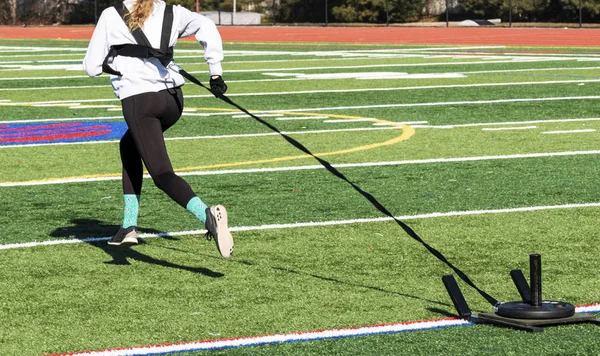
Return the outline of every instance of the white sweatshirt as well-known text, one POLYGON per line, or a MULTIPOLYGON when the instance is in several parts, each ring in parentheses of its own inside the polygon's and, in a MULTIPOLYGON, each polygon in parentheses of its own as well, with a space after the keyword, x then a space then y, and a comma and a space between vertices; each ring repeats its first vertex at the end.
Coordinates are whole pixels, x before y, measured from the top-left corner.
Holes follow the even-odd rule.
MULTIPOLYGON (((183 77, 174 69, 165 68, 156 58, 143 59, 123 56, 117 56, 110 67, 123 74, 122 78, 111 74, 110 80, 117 98, 121 99, 138 94, 148 92, 155 92, 169 88, 181 86, 185 82, 183 77)), ((195 34, 196 39, 204 49, 204 61, 209 64, 209 75, 222 75, 221 62, 223 58, 222 40, 214 22, 206 17, 176 5, 173 9, 173 24, 169 46, 174 46, 179 38, 186 37, 195 34)), ((89 44, 83 63, 84 69, 90 77, 97 76, 102 73, 102 64, 111 46, 122 44, 133 44, 137 43, 126 25, 114 7, 109 7, 102 12, 89 44)), ((160 48, 160 43, 165 6, 165 2, 161 0, 154 0, 154 10, 142 27, 143 31, 153 48, 160 48)), ((124 3, 131 12, 136 0, 125 0, 124 3)))

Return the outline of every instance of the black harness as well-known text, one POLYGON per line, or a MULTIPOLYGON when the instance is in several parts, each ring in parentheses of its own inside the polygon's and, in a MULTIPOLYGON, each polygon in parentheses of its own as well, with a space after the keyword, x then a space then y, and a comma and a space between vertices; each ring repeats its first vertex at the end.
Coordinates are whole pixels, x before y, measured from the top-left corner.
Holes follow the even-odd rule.
MULTIPOLYGON (((155 58, 159 60, 162 65, 166 67, 173 59, 173 47, 169 47, 169 43, 171 35, 171 30, 173 22, 173 5, 166 5, 162 27, 162 32, 161 36, 160 49, 153 48, 142 30, 139 28, 131 32, 138 44, 124 44, 111 46, 109 51, 103 62, 102 67, 103 72, 114 75, 121 76, 123 75, 109 66, 116 56, 124 56, 144 59, 155 58)), ((128 21, 126 18, 128 11, 124 5, 121 7, 115 6, 115 8, 125 23, 128 25, 128 21)))

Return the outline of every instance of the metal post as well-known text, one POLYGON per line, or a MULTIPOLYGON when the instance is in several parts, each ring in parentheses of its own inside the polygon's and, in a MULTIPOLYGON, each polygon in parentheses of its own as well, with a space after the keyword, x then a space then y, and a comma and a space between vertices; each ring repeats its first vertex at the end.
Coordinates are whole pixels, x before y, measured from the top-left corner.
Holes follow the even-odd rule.
POLYGON ((276 22, 276 0, 273 0, 273 10, 272 8, 273 16, 273 23, 275 26, 276 22))
POLYGON ((389 8, 388 4, 389 2, 390 1, 386 0, 385 4, 386 14, 386 26, 389 26, 389 8))
POLYGON ((449 27, 449 1, 447 0, 445 1, 446 9, 446 27, 449 27))
POLYGON ((218 18, 218 25, 221 25, 221 17, 220 4, 221 0, 217 0, 217 4, 218 18))
POLYGON ((579 0, 579 28, 582 28, 582 0, 579 0))
POLYGON ((232 16, 231 25, 235 25, 235 21, 236 7, 236 0, 234 0, 233 3, 233 9, 232 16))
POLYGON ((541 267, 541 255, 537 254, 530 254, 530 294, 531 292, 530 302, 532 306, 542 306, 542 290, 541 267))
POLYGON ((199 13, 200 11, 200 0, 196 0, 196 12, 199 13))
POLYGON ((329 25, 328 24, 328 2, 329 1, 325 0, 325 26, 329 25))
POLYGON ((509 27, 512 27, 512 0, 509 0, 509 27))
POLYGON ((94 0, 94 21, 95 19, 94 23, 97 24, 98 20, 97 11, 97 2, 98 1, 94 0))

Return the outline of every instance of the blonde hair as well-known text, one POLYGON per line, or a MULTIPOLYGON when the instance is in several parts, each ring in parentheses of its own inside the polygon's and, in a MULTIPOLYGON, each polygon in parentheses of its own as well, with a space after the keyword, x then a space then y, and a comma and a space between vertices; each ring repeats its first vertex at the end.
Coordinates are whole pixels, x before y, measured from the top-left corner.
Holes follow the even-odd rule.
POLYGON ((125 16, 128 18, 128 26, 130 31, 133 31, 139 28, 141 29, 142 26, 145 21, 150 15, 154 8, 154 0, 137 0, 132 11, 125 16))

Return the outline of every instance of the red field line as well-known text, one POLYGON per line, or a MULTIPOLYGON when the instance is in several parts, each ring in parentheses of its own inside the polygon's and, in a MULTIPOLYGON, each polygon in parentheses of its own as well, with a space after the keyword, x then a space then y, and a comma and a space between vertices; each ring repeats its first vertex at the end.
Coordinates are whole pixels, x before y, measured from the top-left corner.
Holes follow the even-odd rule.
MULTIPOLYGON (((458 44, 462 45, 563 46, 591 47, 600 46, 600 29, 524 28, 498 28, 470 27, 466 28, 446 27, 296 27, 274 26, 219 26, 224 41, 248 42, 306 42, 356 43, 417 44, 458 44)), ((1 26, 0 31, 0 38, 55 39, 90 39, 93 30, 93 26, 59 26, 37 27, 19 27, 1 26)))

